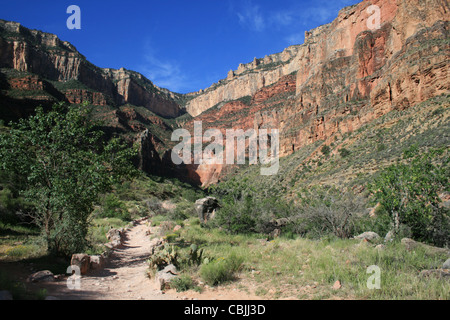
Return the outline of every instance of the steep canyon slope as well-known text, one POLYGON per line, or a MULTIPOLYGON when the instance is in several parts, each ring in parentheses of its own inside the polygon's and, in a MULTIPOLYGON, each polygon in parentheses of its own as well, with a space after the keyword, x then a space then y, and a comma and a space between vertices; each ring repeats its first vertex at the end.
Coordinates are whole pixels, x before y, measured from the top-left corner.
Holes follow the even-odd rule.
POLYGON ((72 45, 59 39, 55 35, 28 29, 17 23, 0 20, 0 119, 7 121, 26 116, 38 105, 50 105, 58 101, 91 104, 95 110, 95 116, 105 122, 105 131, 123 135, 131 142, 139 142, 140 148, 139 167, 148 172, 174 171, 196 183, 205 186, 215 183, 235 169, 231 166, 202 164, 174 166, 170 158, 170 150, 175 144, 170 138, 174 128, 183 127, 193 132, 193 121, 202 121, 204 130, 215 127, 225 133, 226 129, 255 129, 274 128, 280 130, 280 155, 287 158, 307 149, 306 160, 317 154, 319 145, 336 145, 335 152, 340 148, 338 141, 392 112, 406 110, 437 97, 444 96, 443 104, 448 107, 450 42, 449 25, 450 8, 447 0, 365 0, 358 4, 342 9, 334 21, 305 33, 305 43, 286 48, 283 52, 258 58, 229 72, 226 78, 206 89, 185 95, 174 93, 158 87, 139 73, 128 70, 101 69, 93 65, 72 45), (367 10, 373 5, 380 9, 380 26, 373 27, 374 11, 367 10))
MULTIPOLYGON (((280 155, 287 156, 317 142, 328 145, 348 134, 395 110, 403 110, 440 95, 447 95, 450 91, 449 63, 450 51, 449 16, 450 10, 447 0, 407 1, 370 0, 341 10, 333 22, 306 33, 305 44, 288 48, 281 54, 264 58, 247 65, 241 65, 237 72, 230 72, 228 78, 201 93, 187 103, 186 109, 196 118, 184 126, 192 129, 192 121, 202 120, 204 128, 215 127, 224 130, 228 128, 252 129, 275 128, 280 130, 280 155), (380 28, 371 28, 372 14, 367 10, 373 4, 380 8, 380 28)), ((207 185, 217 182, 223 174, 224 165, 190 165, 202 185, 207 185)))

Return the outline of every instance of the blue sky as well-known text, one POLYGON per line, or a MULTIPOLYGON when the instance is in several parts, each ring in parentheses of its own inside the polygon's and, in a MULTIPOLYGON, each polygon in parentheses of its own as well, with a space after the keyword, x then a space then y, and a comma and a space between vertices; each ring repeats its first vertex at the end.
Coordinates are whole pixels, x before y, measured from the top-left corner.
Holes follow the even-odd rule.
POLYGON ((60 39, 71 42, 88 60, 100 67, 117 69, 122 67, 142 73, 157 85, 181 93, 191 92, 206 88, 215 82, 226 77, 228 70, 236 70, 239 64, 251 62, 254 57, 261 58, 267 55, 279 52, 290 45, 303 43, 305 31, 332 21, 337 17, 339 9, 360 2, 360 0, 177 0, 154 1, 116 0, 106 1, 94 0, 22 1, 0 0, 0 19, 19 22, 26 27, 56 34, 60 39), (69 30, 66 26, 66 22, 70 15, 66 12, 68 5, 78 5, 81 10, 81 30, 69 30))

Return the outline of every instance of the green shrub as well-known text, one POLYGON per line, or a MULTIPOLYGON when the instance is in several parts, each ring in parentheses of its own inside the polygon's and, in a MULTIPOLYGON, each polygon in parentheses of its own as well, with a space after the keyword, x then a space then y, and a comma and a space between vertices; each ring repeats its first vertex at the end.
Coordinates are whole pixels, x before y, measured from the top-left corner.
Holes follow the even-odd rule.
POLYGON ((131 215, 128 211, 128 210, 124 202, 122 201, 113 194, 108 194, 105 198, 103 202, 103 207, 101 211, 100 216, 106 218, 119 218, 123 220, 127 221, 131 220, 131 215))
POLYGON ((226 259, 222 257, 211 262, 203 265, 200 270, 200 276, 208 285, 215 286, 234 279, 235 273, 240 270, 244 259, 233 254, 226 259))
POLYGON ((171 286, 173 286, 176 290, 178 292, 182 292, 187 291, 194 288, 194 282, 191 276, 190 276, 186 274, 183 274, 179 276, 171 281, 171 286))
POLYGON ((328 235, 332 235, 339 238, 349 238, 362 230, 358 227, 369 215, 363 213, 365 210, 365 204, 362 198, 356 196, 351 193, 342 194, 339 189, 331 188, 315 188, 307 191, 304 195, 300 194, 302 202, 301 212, 296 218, 294 222, 297 228, 297 232, 303 235, 314 238, 320 238, 328 235))
POLYGON ((194 204, 189 202, 181 202, 177 204, 176 208, 168 213, 168 217, 172 220, 177 221, 184 220, 195 215, 194 206, 194 204))
POLYGON ((339 149, 340 156, 343 158, 348 157, 351 153, 350 151, 344 148, 340 148, 342 149, 339 149))
POLYGON ((322 154, 325 154, 323 155, 328 156, 330 154, 331 150, 331 149, 328 145, 324 145, 321 149, 322 154))
POLYGON ((403 152, 405 162, 396 164, 384 169, 370 186, 374 202, 379 202, 389 215, 393 228, 394 233, 398 233, 400 225, 405 225, 411 228, 412 236, 415 240, 429 242, 439 246, 444 246, 450 244, 450 210, 441 205, 440 193, 448 190, 449 182, 449 169, 450 159, 447 155, 443 155, 443 150, 432 150, 425 154, 420 154, 417 146, 413 146, 403 152))

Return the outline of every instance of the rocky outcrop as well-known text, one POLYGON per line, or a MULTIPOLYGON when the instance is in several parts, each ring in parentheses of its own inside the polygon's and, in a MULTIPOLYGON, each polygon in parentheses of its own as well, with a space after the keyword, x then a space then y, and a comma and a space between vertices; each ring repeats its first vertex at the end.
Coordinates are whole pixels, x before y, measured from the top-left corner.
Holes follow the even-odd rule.
POLYGON ((252 96, 263 87, 271 85, 279 81, 282 76, 288 75, 298 70, 295 59, 294 59, 298 52, 300 46, 291 46, 280 53, 268 56, 263 59, 256 59, 252 62, 247 64, 240 64, 236 71, 231 70, 226 79, 220 81, 209 88, 195 93, 196 97, 190 100, 186 105, 186 111, 190 114, 195 117, 199 115, 205 111, 222 102, 232 101, 247 96, 252 96))
MULTIPOLYGON (((450 9, 447 1, 440 0, 414 1, 401 0, 397 1, 377 0, 364 2, 341 10, 337 18, 331 23, 307 32, 305 43, 292 50, 292 56, 263 70, 265 59, 256 60, 251 64, 229 73, 227 78, 217 85, 197 94, 187 105, 187 111, 197 117, 183 126, 192 131, 193 121, 202 121, 204 131, 210 128, 218 128, 223 132, 230 128, 249 129, 275 128, 280 130, 280 156, 287 156, 304 147, 319 141, 329 144, 336 138, 354 131, 391 111, 404 109, 450 91, 448 59, 450 55, 448 13, 450 9), (377 5, 381 11, 380 28, 371 29, 368 24, 371 14, 367 10, 370 5, 377 5), (241 101, 244 96, 251 96, 250 103, 241 101)), ((224 165, 190 165, 191 175, 200 177, 201 183, 207 185, 219 181, 225 170, 224 165)), ((271 64, 269 55, 266 65, 271 64)))
POLYGON ((195 209, 201 222, 202 223, 206 223, 211 220, 214 219, 216 211, 219 207, 219 204, 217 199, 213 197, 205 197, 207 198, 200 199, 195 202, 195 209))
POLYGON ((69 85, 69 90, 62 90, 68 101, 72 103, 86 102, 102 106, 110 102, 117 106, 128 104, 142 106, 155 113, 164 117, 176 117, 180 115, 181 109, 175 100, 176 96, 168 90, 159 88, 139 73, 123 69, 118 70, 98 68, 92 64, 70 44, 59 39, 54 35, 35 30, 30 30, 17 23, 0 20, 0 68, 6 68, 29 74, 37 75, 43 79, 69 85), (77 88, 70 88, 71 81, 81 84, 90 90, 81 90, 77 88))

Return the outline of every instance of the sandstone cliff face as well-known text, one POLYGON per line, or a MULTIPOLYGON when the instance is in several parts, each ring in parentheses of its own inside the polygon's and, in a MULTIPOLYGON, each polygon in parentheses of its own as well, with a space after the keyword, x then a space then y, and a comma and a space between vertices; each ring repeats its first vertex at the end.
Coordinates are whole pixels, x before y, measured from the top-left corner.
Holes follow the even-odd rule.
POLYGON ((97 94, 92 94, 87 91, 82 92, 69 90, 66 96, 69 101, 78 103, 86 101, 95 105, 105 105, 107 100, 119 106, 125 104, 132 104, 145 107, 157 114, 166 117, 177 117, 180 113, 180 108, 169 91, 154 86, 149 80, 137 73, 123 69, 117 70, 101 69, 93 65, 70 44, 60 40, 54 35, 27 29, 17 23, 0 20, 0 68, 8 68, 37 75, 44 79, 63 83, 71 81, 78 81, 97 94))
MULTIPOLYGON (((306 34, 305 44, 295 47, 295 56, 270 70, 257 71, 257 61, 248 67, 253 71, 230 72, 227 79, 219 86, 201 93, 188 104, 187 111, 194 115, 202 114, 193 120, 203 121, 204 130, 209 127, 218 127, 223 131, 227 128, 276 128, 280 130, 280 156, 286 156, 303 147, 319 141, 329 144, 338 136, 351 132, 393 110, 407 108, 436 96, 450 93, 449 61, 450 51, 449 15, 450 9, 445 0, 412 1, 400 0, 396 1, 374 0, 361 3, 341 10, 337 19, 306 34), (373 4, 380 7, 381 28, 370 29, 367 22, 371 15, 366 9, 373 4), (247 95, 253 96, 248 106, 238 101, 225 103, 247 95), (224 104, 219 110, 209 107, 224 104), (295 71, 296 75, 284 76, 295 71)), ((204 186, 218 181, 226 167, 201 165, 189 167, 196 174, 204 186)), ((193 125, 187 124, 188 129, 193 125)))
MULTIPOLYGON (((251 96, 263 87, 277 82, 282 76, 297 72, 297 94, 300 95, 307 91, 313 92, 308 85, 315 81, 323 74, 324 68, 333 67, 332 64, 345 64, 345 78, 340 76, 342 85, 348 85, 351 81, 353 85, 351 94, 360 94, 365 95, 369 91, 380 92, 387 83, 371 82, 368 88, 366 83, 362 83, 362 79, 372 76, 386 64, 392 63, 409 38, 415 35, 420 31, 432 27, 437 21, 448 21, 449 9, 447 1, 443 0, 414 1, 402 0, 367 0, 357 5, 342 9, 339 14, 338 18, 331 23, 305 33, 305 44, 287 48, 283 53, 269 56, 262 59, 255 59, 252 63, 245 65, 241 64, 237 71, 230 71, 227 78, 207 89, 195 93, 195 97, 186 105, 186 109, 192 116, 196 116, 221 102, 235 100, 245 96, 251 96), (381 30, 369 30, 373 12, 368 12, 368 6, 375 5, 380 8, 381 30), (346 68, 357 68, 348 73, 346 68)), ((322 89, 322 93, 310 102, 319 104, 328 93, 322 89)))
POLYGON ((255 59, 252 63, 246 64, 240 64, 236 71, 230 71, 227 78, 205 90, 194 93, 195 97, 186 104, 186 111, 194 117, 222 102, 231 101, 247 96, 252 96, 263 87, 271 85, 277 82, 281 77, 292 73, 298 70, 294 59, 300 50, 300 46, 291 46, 280 53, 268 56, 263 59, 255 59))

